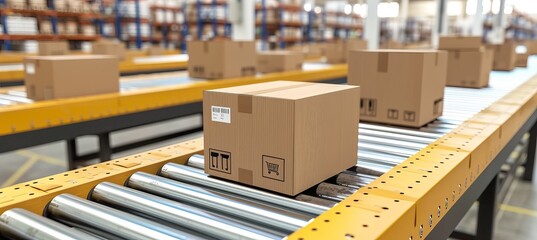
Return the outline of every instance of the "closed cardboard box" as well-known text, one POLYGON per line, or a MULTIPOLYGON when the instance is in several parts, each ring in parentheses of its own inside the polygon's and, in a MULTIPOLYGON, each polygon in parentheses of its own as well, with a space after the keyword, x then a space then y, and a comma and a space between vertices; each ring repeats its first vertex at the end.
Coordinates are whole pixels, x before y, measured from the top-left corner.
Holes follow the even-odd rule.
POLYGON ((465 87, 480 88, 488 86, 490 72, 492 69, 493 58, 494 51, 483 48, 476 51, 457 51, 459 50, 449 51, 448 56, 447 81, 447 86, 465 87))
POLYGON ((277 81, 265 83, 206 91, 203 99, 204 122, 205 172, 211 175, 289 195, 295 195, 319 183, 356 164, 357 158, 357 149, 360 88, 352 86, 328 84, 277 81))
POLYGON ((38 55, 42 56, 61 55, 65 55, 69 54, 69 49, 68 42, 66 41, 40 41, 38 44, 38 55))
POLYGON ((530 54, 528 53, 522 53, 520 54, 516 54, 516 67, 522 67, 526 68, 528 65, 528 58, 530 54))
POLYGON ((326 45, 327 44, 321 43, 310 43, 308 44, 301 45, 297 44, 292 46, 288 48, 286 48, 290 51, 297 52, 303 54, 304 58, 311 59, 315 58, 319 58, 325 55, 326 45))
POLYGON ((34 100, 44 100, 73 97, 118 92, 119 90, 119 74, 118 59, 112 56, 94 55, 83 55, 77 56, 73 55, 71 56, 51 56, 29 57, 25 58, 24 62, 25 74, 25 81, 28 97, 34 100))
POLYGON ((109 55, 116 56, 119 60, 123 60, 125 59, 126 51, 125 45, 123 43, 112 41, 103 40, 95 42, 92 45, 92 54, 101 55, 109 55))
POLYGON ((443 50, 479 50, 479 49, 482 45, 482 39, 481 37, 477 37, 455 36, 442 36, 439 40, 439 45, 438 49, 443 50))
POLYGON ((431 50, 365 50, 361 51, 350 51, 348 83, 361 87, 361 98, 360 102, 361 120, 413 127, 420 127, 441 116, 443 109, 443 100, 447 74, 447 52, 431 50))
POLYGON ((359 39, 349 39, 344 41, 343 40, 339 40, 335 42, 326 44, 326 50, 325 54, 327 63, 334 64, 343 63, 347 63, 347 58, 350 50, 354 50, 367 49, 367 41, 359 39))
POLYGON ((525 43, 525 45, 527 49, 527 53, 531 55, 537 54, 537 40, 526 40, 525 43))
POLYGON ((401 43, 397 41, 389 40, 381 44, 380 48, 383 49, 405 49, 405 46, 401 43))
POLYGON ((487 45, 487 48, 494 50, 494 57, 493 70, 506 71, 510 71, 515 68, 516 58, 516 54, 515 50, 517 45, 515 41, 509 40, 501 44, 491 44, 487 45))
POLYGON ((266 51, 262 52, 258 52, 257 59, 257 71, 263 73, 280 72, 298 70, 302 70, 303 59, 303 55, 301 53, 289 51, 266 51))
POLYGON ((255 42, 220 40, 212 41, 189 41, 187 45, 187 50, 189 55, 188 70, 190 76, 195 78, 216 79, 231 78, 238 77, 251 76, 256 74, 256 55, 255 42))

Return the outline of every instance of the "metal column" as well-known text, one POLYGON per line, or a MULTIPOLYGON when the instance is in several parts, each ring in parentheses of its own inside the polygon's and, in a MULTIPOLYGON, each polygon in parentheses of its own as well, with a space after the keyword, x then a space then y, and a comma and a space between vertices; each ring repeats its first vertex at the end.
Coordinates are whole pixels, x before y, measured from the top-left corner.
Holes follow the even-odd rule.
POLYGON ((436 48, 438 46, 439 38, 442 34, 443 35, 447 33, 447 0, 436 0, 437 5, 437 9, 431 38, 433 48, 436 48))
POLYGON ((255 11, 255 5, 254 0, 232 0, 228 2, 229 11, 228 18, 235 13, 238 15, 230 19, 233 26, 233 30, 231 35, 231 39, 237 41, 251 41, 255 40, 255 17, 254 19, 255 11))
POLYGON ((139 1, 140 0, 135 0, 135 15, 136 33, 136 45, 137 49, 141 49, 142 48, 141 29, 140 9, 139 1))
POLYGON ((365 32, 364 34, 365 38, 368 42, 368 49, 378 49, 379 45, 380 31, 380 22, 377 13, 378 5, 380 0, 367 0, 367 11, 368 15, 365 19, 365 32))
POLYGON ((483 34, 483 0, 476 0, 476 11, 474 16, 473 19, 470 31, 470 35, 477 36, 482 36, 483 34))
POLYGON ((488 36, 487 40, 491 43, 496 44, 501 44, 504 42, 505 38, 505 29, 504 18, 505 0, 499 0, 500 2, 499 12, 494 16, 492 30, 488 36))

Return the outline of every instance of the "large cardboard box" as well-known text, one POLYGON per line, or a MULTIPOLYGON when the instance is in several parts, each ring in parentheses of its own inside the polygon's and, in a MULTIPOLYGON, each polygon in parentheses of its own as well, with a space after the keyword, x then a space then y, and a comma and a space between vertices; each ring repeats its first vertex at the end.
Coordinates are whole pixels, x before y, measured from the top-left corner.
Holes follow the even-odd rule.
POLYGON ((367 121, 414 127, 420 127, 442 115, 444 91, 447 75, 447 52, 443 51, 427 50, 368 50, 364 51, 350 51, 348 84, 360 86, 362 91, 360 103, 361 119, 367 121))
POLYGON ((487 48, 494 50, 494 57, 493 70, 506 71, 510 71, 515 68, 516 60, 516 52, 515 50, 517 45, 515 41, 508 40, 501 44, 491 44, 487 45, 487 48))
POLYGON ((115 56, 95 55, 73 55, 71 56, 44 56, 28 57, 24 59, 25 77, 25 81, 28 97, 34 100, 45 100, 99 94, 119 92, 119 68, 118 60, 115 56))
POLYGON ((303 56, 301 53, 290 51, 266 51, 262 52, 258 52, 257 59, 257 71, 263 73, 280 72, 298 70, 302 69, 303 60, 303 56))
POLYGON ((163 48, 158 46, 151 46, 151 47, 147 49, 147 54, 150 56, 160 56, 165 55, 166 49, 163 48))
POLYGON ((67 41, 40 41, 38 44, 38 55, 42 56, 59 55, 65 55, 69 54, 69 46, 67 41))
POLYGON ((531 55, 537 54, 537 40, 526 40, 525 43, 525 45, 527 49, 527 53, 531 55))
POLYGON ((439 45, 438 49, 443 50, 478 50, 482 45, 482 38, 480 37, 476 37, 456 36, 441 36, 439 40, 439 45))
POLYGON ((518 54, 517 52, 516 57, 516 67, 522 67, 526 68, 528 65, 528 57, 531 55, 528 53, 522 53, 518 54))
POLYGON ((278 192, 289 195, 295 195, 356 164, 357 158, 357 149, 360 88, 352 86, 329 84, 277 81, 272 82, 206 91, 203 100, 204 122, 205 172, 211 175, 278 192))
POLYGON ((446 85, 449 86, 465 87, 480 88, 488 86, 490 71, 492 70, 493 56, 494 52, 491 50, 483 48, 476 51, 471 50, 467 51, 451 50, 448 54, 447 81, 446 85))
POLYGON ((256 55, 255 42, 220 40, 213 41, 189 41, 187 45, 187 50, 189 55, 188 70, 190 76, 195 78, 218 79, 239 77, 256 75, 256 55))
POLYGON ((92 45, 92 54, 101 55, 111 55, 115 56, 120 60, 125 60, 126 52, 126 48, 124 44, 119 42, 103 40, 95 42, 92 45))
POLYGON ((347 63, 347 59, 348 57, 349 51, 354 50, 367 49, 367 41, 359 39, 349 39, 347 40, 340 40, 330 43, 326 43, 326 50, 325 54, 327 63, 334 64, 343 63, 347 63))

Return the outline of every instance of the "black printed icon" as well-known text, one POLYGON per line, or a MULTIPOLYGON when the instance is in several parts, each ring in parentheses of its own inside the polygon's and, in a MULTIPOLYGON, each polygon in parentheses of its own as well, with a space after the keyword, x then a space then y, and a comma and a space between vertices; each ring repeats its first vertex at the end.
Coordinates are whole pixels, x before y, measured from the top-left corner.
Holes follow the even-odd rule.
POLYGON ((404 113, 403 120, 412 122, 415 121, 416 115, 414 111, 404 111, 404 113))
POLYGON ((231 174, 231 153, 229 152, 214 149, 210 149, 209 169, 225 173, 231 174))
POLYGON ((364 116, 376 116, 376 107, 377 103, 376 99, 361 98, 360 103, 360 114, 364 116))
POLYGON ((262 176, 266 178, 272 179, 280 181, 285 181, 285 163, 284 159, 263 155, 262 158, 262 176))
POLYGON ((387 115, 388 119, 398 119, 398 110, 394 109, 388 109, 387 115))

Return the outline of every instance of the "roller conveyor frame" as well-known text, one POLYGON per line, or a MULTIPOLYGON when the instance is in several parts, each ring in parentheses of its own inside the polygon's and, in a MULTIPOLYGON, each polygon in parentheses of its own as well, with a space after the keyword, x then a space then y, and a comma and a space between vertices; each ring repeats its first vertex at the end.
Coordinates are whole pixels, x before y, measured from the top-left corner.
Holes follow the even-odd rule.
MULTIPOLYGON (((321 215, 306 226, 290 235, 288 239, 350 239, 446 239, 464 214, 477 199, 482 196, 480 207, 484 217, 479 216, 477 239, 490 239, 492 232, 492 219, 489 214, 494 214, 494 203, 496 196, 497 175, 500 171, 501 166, 526 132, 530 131, 529 146, 535 146, 537 137, 537 78, 533 78, 520 86, 476 115, 467 120, 378 178, 321 215)), ((20 184, 0 190, 0 213, 15 207, 24 208, 40 214, 51 199, 61 193, 68 193, 85 198, 91 189, 99 183, 106 181, 123 185, 129 176, 138 171, 156 173, 165 163, 172 162, 184 164, 188 157, 203 150, 202 138, 115 160, 20 184)), ((524 179, 531 180, 533 171, 535 147, 528 147, 528 155, 524 179)))
POLYGON ((197 82, 175 86, 151 88, 112 94, 46 101, 0 108, 0 119, 4 120, 0 126, 0 153, 56 141, 67 140, 67 154, 69 170, 73 168, 86 160, 99 158, 103 161, 111 159, 112 153, 122 150, 145 145, 160 140, 167 139, 200 131, 200 127, 179 132, 132 144, 111 148, 110 143, 110 133, 115 131, 152 123, 198 114, 202 113, 202 91, 212 89, 285 79, 295 81, 342 83, 346 81, 347 66, 342 64, 320 69, 267 74, 257 76, 229 79, 197 82), (98 135, 100 152, 81 156, 77 154, 76 138, 85 135, 98 135))

